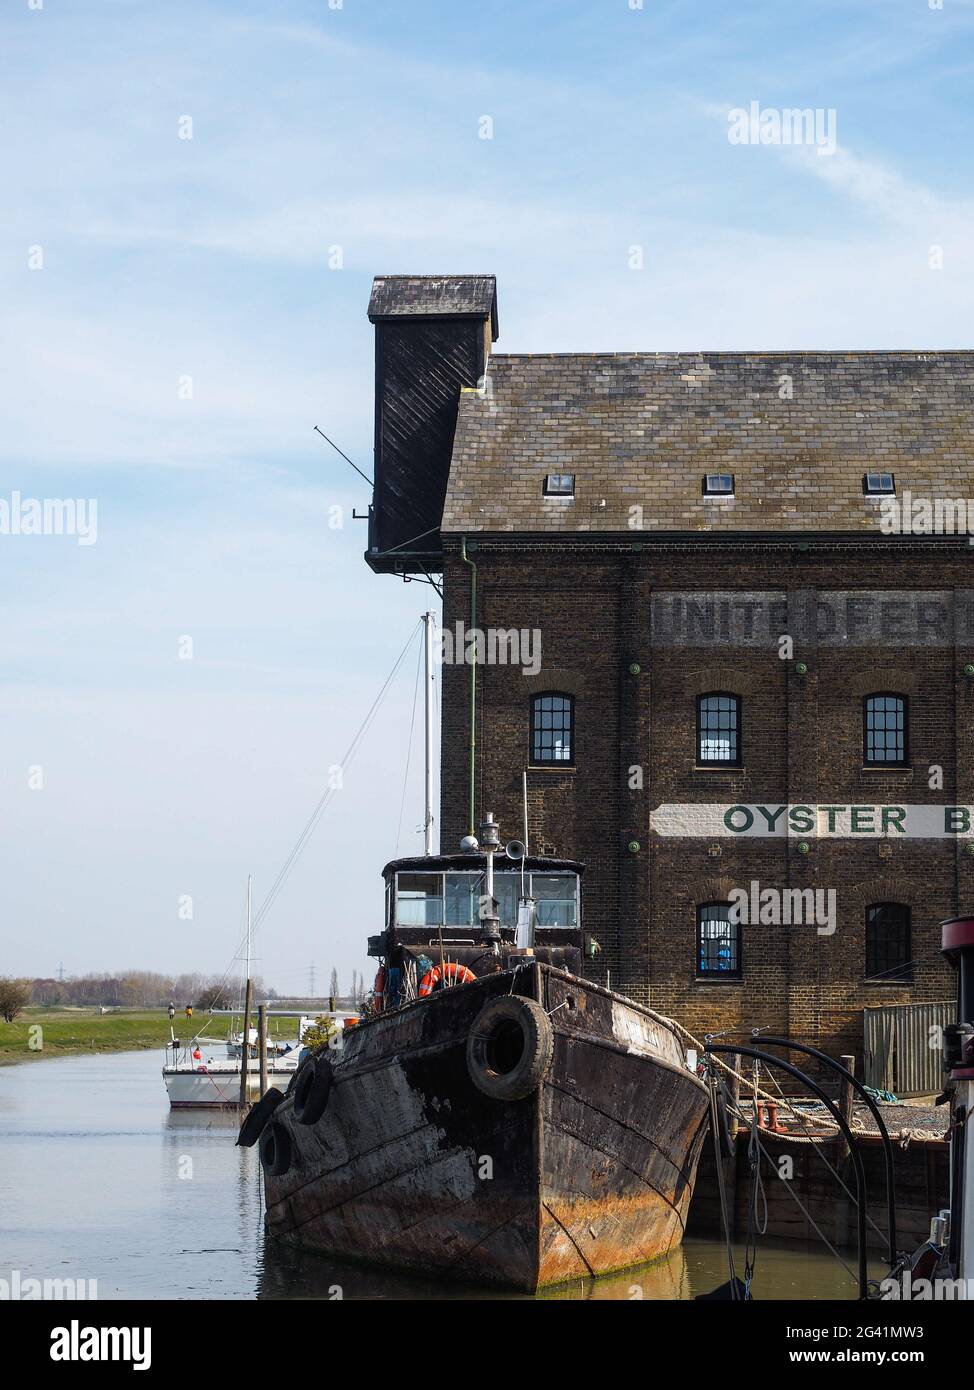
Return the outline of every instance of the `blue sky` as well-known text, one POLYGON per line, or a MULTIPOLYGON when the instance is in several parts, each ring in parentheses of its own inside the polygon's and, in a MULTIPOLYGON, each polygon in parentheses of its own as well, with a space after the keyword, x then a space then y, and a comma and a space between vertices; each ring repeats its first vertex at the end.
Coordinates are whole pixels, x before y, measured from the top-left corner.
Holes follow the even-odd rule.
MULTIPOLYGON (((372 446, 372 331, 364 314, 374 273, 496 272, 503 351, 970 347, 974 315, 973 0, 817 0, 813 3, 533 0, 474 7, 446 2, 127 0, 9 0, 0 19, 3 137, 0 495, 97 498, 99 540, 1 536, 0 855, 3 889, 0 974, 126 968, 224 970, 236 944, 246 873, 259 903, 431 593, 370 574, 361 560, 367 488, 311 431, 317 422, 369 472, 372 446), (838 150, 730 145, 727 111, 750 104, 834 110, 838 150), (182 636, 193 637, 193 661, 178 660, 182 636), (41 766, 44 788, 28 789, 28 768, 41 766), (182 896, 193 897, 193 921, 177 917, 182 896)), ((410 657, 360 755, 258 937, 259 969, 279 988, 303 988, 312 958, 319 974, 365 968, 364 939, 381 921, 380 866, 396 849, 415 667, 410 657)), ((399 850, 419 849, 420 759, 413 757, 399 850)))

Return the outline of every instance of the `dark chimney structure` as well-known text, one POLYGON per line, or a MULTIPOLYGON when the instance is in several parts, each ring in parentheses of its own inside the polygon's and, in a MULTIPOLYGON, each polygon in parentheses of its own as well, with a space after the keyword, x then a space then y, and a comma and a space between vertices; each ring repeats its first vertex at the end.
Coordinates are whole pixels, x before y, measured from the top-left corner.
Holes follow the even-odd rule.
POLYGON ((491 346, 498 336, 495 276, 489 275, 381 276, 374 279, 368 314, 376 330, 375 452, 373 504, 371 508, 367 562, 375 572, 409 574, 442 568, 440 526, 449 473, 461 387, 475 388, 483 378, 491 346))

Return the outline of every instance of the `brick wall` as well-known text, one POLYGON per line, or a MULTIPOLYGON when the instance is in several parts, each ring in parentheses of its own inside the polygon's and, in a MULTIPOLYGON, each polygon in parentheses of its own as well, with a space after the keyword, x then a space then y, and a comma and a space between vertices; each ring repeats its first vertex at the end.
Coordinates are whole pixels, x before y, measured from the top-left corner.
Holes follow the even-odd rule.
MULTIPOLYGON (((967 750, 974 735, 974 684, 962 672, 974 653, 956 645, 825 646, 807 638, 783 661, 776 644, 650 647, 651 597, 675 591, 780 591, 789 611, 819 590, 961 590, 969 581, 969 555, 958 548, 817 547, 808 553, 755 546, 661 547, 481 538, 470 554, 477 566, 478 627, 539 629, 544 662, 537 677, 499 664, 477 668, 476 816, 494 810, 507 837, 522 834, 521 778, 528 761, 530 695, 548 689, 575 697, 575 747, 572 768, 528 770, 530 849, 583 860, 583 923, 602 946, 591 974, 677 1018, 698 1034, 743 1025, 772 1026, 834 1049, 862 1054, 861 1011, 864 1006, 951 998, 954 983, 939 954, 939 920, 974 904, 974 860, 959 842, 928 840, 815 840, 803 856, 795 839, 663 837, 650 830, 650 812, 663 803, 953 804, 974 802, 967 750), (754 879, 764 887, 820 887, 837 891, 838 926, 834 936, 817 935, 814 926, 744 926, 742 981, 696 980, 696 904, 720 899, 754 879), (912 907, 914 979, 911 985, 864 984, 865 907, 876 900, 903 901, 912 907), (877 689, 903 691, 909 698, 911 768, 877 772, 862 769, 862 697, 877 689), (695 768, 695 699, 714 688, 734 691, 744 699, 742 768, 700 771, 695 768), (928 786, 928 767, 943 767, 943 788, 928 786), (642 787, 629 787, 634 765, 642 768, 642 787)), ((468 827, 469 667, 448 665, 443 670, 442 848, 451 851, 468 827)), ((469 620, 470 571, 448 539, 444 573, 444 626, 469 620)))

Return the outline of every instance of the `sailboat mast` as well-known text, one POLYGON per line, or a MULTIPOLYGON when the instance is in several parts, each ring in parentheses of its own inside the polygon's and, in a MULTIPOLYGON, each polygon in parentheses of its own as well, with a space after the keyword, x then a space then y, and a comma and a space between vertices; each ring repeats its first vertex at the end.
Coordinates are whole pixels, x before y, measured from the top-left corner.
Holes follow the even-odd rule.
POLYGON ((425 853, 428 857, 433 854, 433 683, 434 674, 433 651, 433 641, 435 626, 435 616, 433 612, 428 612, 423 615, 425 630, 425 810, 424 821, 425 843, 425 853))
POLYGON ((248 874, 247 887, 247 921, 246 944, 246 969, 245 980, 249 982, 251 971, 251 936, 252 928, 251 911, 252 889, 252 876, 248 874))

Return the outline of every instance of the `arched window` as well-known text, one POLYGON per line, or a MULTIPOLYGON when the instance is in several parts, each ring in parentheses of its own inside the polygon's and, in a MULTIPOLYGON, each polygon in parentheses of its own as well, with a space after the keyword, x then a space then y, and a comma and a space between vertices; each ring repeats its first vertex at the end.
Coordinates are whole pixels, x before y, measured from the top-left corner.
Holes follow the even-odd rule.
POLYGON ((741 762, 741 702, 738 696, 724 692, 712 692, 697 697, 697 764, 715 766, 739 766, 741 762))
POLYGON ((911 909, 904 904, 885 902, 869 905, 866 910, 866 978, 892 982, 910 982, 913 977, 913 965, 911 953, 911 909))
POLYGON ((536 764, 571 763, 573 756, 574 726, 574 701, 572 696, 556 693, 548 693, 531 697, 531 763, 536 764))
POLYGON ((905 696, 887 692, 866 695, 863 704, 863 753, 865 766, 906 766, 908 758, 907 700, 905 696))
POLYGON ((739 978, 742 973, 741 926, 736 913, 732 921, 731 905, 727 902, 702 904, 697 908, 697 974, 701 977, 721 976, 727 978, 739 978))

